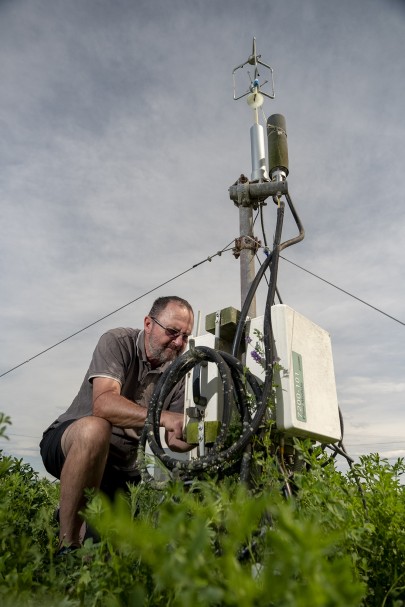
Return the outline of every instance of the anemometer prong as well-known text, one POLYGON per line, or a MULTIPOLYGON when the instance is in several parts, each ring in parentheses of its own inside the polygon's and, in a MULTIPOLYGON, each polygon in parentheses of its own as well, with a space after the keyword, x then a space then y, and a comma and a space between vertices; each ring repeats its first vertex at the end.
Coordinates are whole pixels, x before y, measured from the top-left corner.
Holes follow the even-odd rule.
POLYGON ((261 61, 261 55, 257 55, 256 44, 256 38, 253 38, 253 42, 252 53, 246 61, 234 68, 232 73, 233 77, 233 90, 234 88, 233 96, 234 100, 238 100, 252 93, 259 93, 271 99, 275 98, 273 70, 271 66, 261 61), (240 95, 236 96, 236 81, 235 74, 237 70, 242 69, 248 64, 254 66, 254 79, 252 80, 248 71, 251 84, 246 92, 240 95), (259 75, 258 64, 269 70, 271 75, 271 93, 267 93, 259 89, 269 82, 269 80, 265 80, 260 86, 259 78, 260 74, 259 75))

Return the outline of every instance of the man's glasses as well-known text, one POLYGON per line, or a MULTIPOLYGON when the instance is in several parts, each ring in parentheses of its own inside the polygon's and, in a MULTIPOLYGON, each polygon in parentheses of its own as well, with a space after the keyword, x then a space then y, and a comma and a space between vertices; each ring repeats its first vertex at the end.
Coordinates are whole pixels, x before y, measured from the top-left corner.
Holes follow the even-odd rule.
POLYGON ((161 328, 165 330, 166 334, 171 337, 172 340, 177 339, 180 335, 184 342, 188 342, 189 335, 173 328, 166 327, 159 322, 155 317, 150 317, 153 321, 157 323, 161 328))

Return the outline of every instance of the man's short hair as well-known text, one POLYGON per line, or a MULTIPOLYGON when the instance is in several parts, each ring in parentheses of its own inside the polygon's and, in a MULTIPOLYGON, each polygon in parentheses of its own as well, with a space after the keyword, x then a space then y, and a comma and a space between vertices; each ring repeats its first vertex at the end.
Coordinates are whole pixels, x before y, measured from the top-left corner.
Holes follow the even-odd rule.
POLYGON ((149 315, 151 317, 158 317, 166 309, 167 305, 171 303, 175 303, 186 308, 194 315, 193 309, 189 302, 182 298, 177 296, 163 296, 165 297, 160 297, 155 300, 150 310, 149 315))

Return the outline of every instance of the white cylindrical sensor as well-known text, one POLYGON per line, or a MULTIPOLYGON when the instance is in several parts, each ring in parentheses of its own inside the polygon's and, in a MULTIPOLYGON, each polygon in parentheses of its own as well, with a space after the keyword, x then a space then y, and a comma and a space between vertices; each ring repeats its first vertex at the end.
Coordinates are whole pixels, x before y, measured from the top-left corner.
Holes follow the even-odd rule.
POLYGON ((260 124, 256 123, 252 125, 250 130, 251 146, 251 154, 252 166, 251 181, 259 181, 268 179, 266 163, 264 139, 264 129, 260 124))

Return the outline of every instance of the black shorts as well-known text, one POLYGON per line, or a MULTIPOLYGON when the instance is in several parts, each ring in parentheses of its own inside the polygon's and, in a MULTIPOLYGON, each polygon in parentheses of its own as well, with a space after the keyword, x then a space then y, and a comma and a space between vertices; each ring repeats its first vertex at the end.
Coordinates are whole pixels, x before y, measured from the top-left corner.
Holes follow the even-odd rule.
MULTIPOLYGON (((65 460, 61 445, 61 439, 66 428, 77 420, 67 420, 54 428, 48 429, 44 434, 40 444, 40 451, 44 466, 48 473, 59 479, 65 460)), ((107 462, 101 483, 100 488, 105 494, 112 498, 117 490, 128 491, 128 484, 136 485, 141 481, 141 477, 138 471, 128 471, 120 469, 112 462, 112 458, 107 458, 107 462)))

